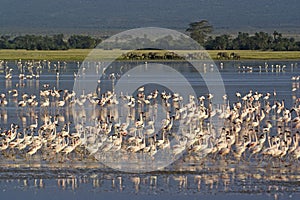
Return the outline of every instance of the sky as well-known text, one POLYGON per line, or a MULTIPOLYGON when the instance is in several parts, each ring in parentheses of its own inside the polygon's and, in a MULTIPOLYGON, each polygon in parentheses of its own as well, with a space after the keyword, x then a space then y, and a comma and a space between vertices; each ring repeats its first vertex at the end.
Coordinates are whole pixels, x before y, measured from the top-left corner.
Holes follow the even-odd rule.
POLYGON ((300 29, 300 0, 150 0, 71 0, 67 1, 63 0, 0 0, 0 32, 6 30, 13 30, 21 33, 31 29, 35 30, 46 31, 53 29, 69 30, 92 29, 106 30, 113 29, 119 29, 123 30, 132 28, 143 27, 156 27, 169 28, 178 30, 187 28, 190 22, 197 21, 204 19, 208 20, 216 30, 249 30, 272 29, 284 29, 288 31, 292 31, 296 29, 300 29))

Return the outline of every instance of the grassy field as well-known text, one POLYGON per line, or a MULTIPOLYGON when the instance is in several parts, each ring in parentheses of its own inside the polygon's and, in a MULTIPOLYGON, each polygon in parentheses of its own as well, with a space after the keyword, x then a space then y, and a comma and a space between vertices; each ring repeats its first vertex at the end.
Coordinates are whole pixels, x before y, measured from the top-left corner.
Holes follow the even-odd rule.
MULTIPOLYGON (((16 60, 20 59, 25 60, 50 60, 73 61, 83 61, 88 55, 92 51, 89 49, 73 49, 69 50, 42 51, 35 50, 31 51, 23 50, 0 50, 0 60, 16 60)), ((240 50, 232 50, 227 52, 229 53, 234 52, 239 54, 242 60, 283 60, 300 59, 300 51, 262 51, 240 50)), ((109 59, 114 58, 123 53, 123 51, 119 50, 98 50, 98 53, 93 56, 99 59, 109 59)), ((217 53, 221 51, 217 50, 213 50, 208 52, 211 58, 215 60, 217 59, 217 53)))
POLYGON ((80 61, 84 60, 91 50, 89 49, 74 49, 70 50, 56 50, 50 51, 30 50, 0 50, 0 60, 16 60, 20 59, 25 60, 32 60, 30 59, 39 60, 52 60, 73 61, 80 61))
MULTIPOLYGON (((225 51, 229 53, 229 54, 233 52, 240 54, 241 60, 293 60, 291 59, 297 60, 295 59, 300 59, 300 51, 265 51, 247 50, 232 50, 228 51, 225 51)), ((221 51, 217 50, 210 50, 212 51, 208 51, 212 59, 217 59, 217 53, 221 51)))

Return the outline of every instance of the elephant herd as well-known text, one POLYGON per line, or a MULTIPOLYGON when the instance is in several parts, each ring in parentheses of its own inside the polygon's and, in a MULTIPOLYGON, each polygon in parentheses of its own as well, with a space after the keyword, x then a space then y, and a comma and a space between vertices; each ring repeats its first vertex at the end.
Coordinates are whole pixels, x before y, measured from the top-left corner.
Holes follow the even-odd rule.
MULTIPOLYGON (((122 60, 187 60, 195 60, 193 59, 203 60, 210 59, 209 54, 205 52, 193 52, 187 53, 183 55, 180 55, 174 52, 168 51, 132 51, 130 52, 125 53, 119 58, 122 60)), ((235 60, 239 60, 241 56, 237 53, 233 52, 218 52, 217 55, 217 59, 224 60, 228 60, 230 59, 235 60)))
POLYGON ((147 52, 149 51, 141 52, 136 52, 132 51, 134 52, 129 52, 125 54, 122 55, 122 59, 129 60, 157 60, 170 59, 174 59, 179 60, 183 59, 183 58, 173 52, 147 52))
POLYGON ((231 59, 238 60, 240 59, 240 55, 237 53, 233 52, 229 54, 228 52, 218 52, 217 55, 217 59, 231 59))
POLYGON ((122 55, 120 59, 125 60, 183 60, 190 59, 188 60, 195 59, 201 59, 201 60, 205 59, 209 59, 209 55, 207 53, 203 52, 195 52, 187 53, 183 55, 180 55, 174 52, 166 51, 144 51, 146 52, 140 51, 136 51, 138 52, 133 51, 132 52, 128 52, 122 55))

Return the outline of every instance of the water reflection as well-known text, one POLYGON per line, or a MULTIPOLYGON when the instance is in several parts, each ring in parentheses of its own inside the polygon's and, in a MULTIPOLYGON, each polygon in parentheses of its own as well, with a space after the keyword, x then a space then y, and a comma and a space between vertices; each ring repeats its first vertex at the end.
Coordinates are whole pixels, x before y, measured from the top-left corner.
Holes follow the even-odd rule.
POLYGON ((77 192, 82 188, 96 193, 101 192, 113 192, 127 194, 172 194, 172 193, 193 195, 198 193, 201 194, 213 194, 217 193, 234 194, 268 194, 272 196, 287 196, 291 193, 296 194, 300 192, 300 185, 299 187, 300 176, 299 169, 291 173, 291 169, 287 168, 283 169, 274 169, 269 171, 264 169, 251 169, 245 165, 240 167, 226 167, 225 169, 211 168, 206 170, 194 172, 184 171, 189 168, 178 168, 178 171, 169 171, 147 174, 126 174, 115 171, 94 169, 88 170, 80 168, 73 170, 69 170, 66 168, 52 169, 42 168, 38 170, 24 169, 6 169, 1 174, 0 188, 16 188, 20 190, 45 190, 49 189, 54 190, 58 189, 77 192), (57 174, 58 170, 62 173, 57 174))

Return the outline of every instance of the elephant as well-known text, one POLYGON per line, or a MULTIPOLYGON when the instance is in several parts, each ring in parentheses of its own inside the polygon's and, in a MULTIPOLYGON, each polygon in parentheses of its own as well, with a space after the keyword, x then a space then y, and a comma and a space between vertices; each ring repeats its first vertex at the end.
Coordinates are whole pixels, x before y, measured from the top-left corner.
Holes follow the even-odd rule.
POLYGON ((229 59, 230 57, 228 53, 226 52, 218 52, 217 54, 217 58, 220 59, 229 59))
POLYGON ((177 55, 173 52, 166 52, 164 56, 165 56, 166 59, 174 59, 177 55))
POLYGON ((174 52, 166 52, 164 56, 165 56, 165 59, 172 60, 180 60, 185 59, 183 57, 174 52))
POLYGON ((230 55, 231 60, 232 59, 239 60, 240 59, 240 55, 234 52, 233 51, 230 55))
POLYGON ((164 53, 156 52, 154 54, 154 59, 162 60, 165 59, 165 54, 164 53))

